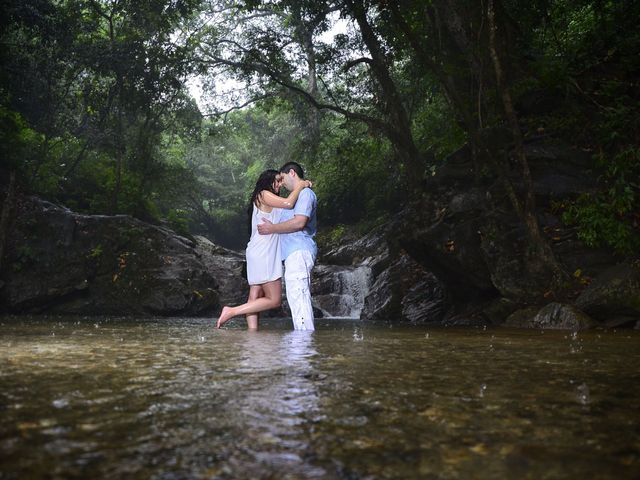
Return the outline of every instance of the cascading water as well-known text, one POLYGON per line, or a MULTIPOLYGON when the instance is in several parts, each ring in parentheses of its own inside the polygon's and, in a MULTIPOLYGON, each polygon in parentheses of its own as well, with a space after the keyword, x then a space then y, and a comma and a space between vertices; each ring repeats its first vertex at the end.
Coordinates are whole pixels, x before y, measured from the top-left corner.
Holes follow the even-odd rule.
POLYGON ((326 316, 334 317, 359 318, 363 307, 365 298, 369 291, 371 283, 371 268, 366 266, 349 267, 348 266, 320 266, 315 273, 312 298, 315 306, 321 310, 326 316))

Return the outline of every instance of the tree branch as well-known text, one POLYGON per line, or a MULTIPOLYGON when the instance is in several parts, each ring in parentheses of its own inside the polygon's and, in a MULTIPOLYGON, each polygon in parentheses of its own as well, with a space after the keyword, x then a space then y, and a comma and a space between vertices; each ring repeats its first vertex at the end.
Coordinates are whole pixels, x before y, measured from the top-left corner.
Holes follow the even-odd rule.
POLYGON ((272 98, 276 95, 272 93, 267 93, 254 98, 252 98, 241 105, 237 105, 223 111, 216 111, 211 113, 203 114, 204 117, 211 117, 224 116, 224 120, 226 121, 226 116, 233 111, 239 110, 252 104, 268 98, 272 98))
POLYGON ((365 63, 369 65, 369 66, 373 66, 373 61, 371 58, 365 57, 360 57, 360 58, 352 60, 348 62, 343 66, 341 70, 345 72, 352 68, 356 65, 361 63, 365 63))

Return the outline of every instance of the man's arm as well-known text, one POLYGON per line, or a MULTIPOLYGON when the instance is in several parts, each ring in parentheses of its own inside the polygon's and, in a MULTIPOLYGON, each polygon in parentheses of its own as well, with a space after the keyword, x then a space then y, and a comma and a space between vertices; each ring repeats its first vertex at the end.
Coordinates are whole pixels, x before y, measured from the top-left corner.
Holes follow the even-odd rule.
POLYGON ((267 220, 257 226, 258 231, 260 235, 292 233, 303 230, 308 222, 309 217, 302 215, 295 215, 293 219, 280 223, 274 224, 267 220))

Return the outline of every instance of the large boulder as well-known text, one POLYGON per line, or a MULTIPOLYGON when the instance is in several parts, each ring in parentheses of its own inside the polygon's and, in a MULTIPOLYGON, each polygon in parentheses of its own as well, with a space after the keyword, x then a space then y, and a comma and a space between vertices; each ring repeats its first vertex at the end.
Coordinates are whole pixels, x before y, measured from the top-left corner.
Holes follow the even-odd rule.
POLYGON ((364 302, 362 318, 368 320, 403 321, 416 324, 439 323, 443 319, 448 308, 447 296, 444 287, 438 279, 405 253, 394 260, 388 267, 377 276, 364 302))
MULTIPOLYGON (((554 202, 560 202, 567 199, 572 199, 595 188, 597 176, 593 174, 593 163, 590 153, 583 151, 561 141, 544 136, 530 138, 523 146, 533 178, 533 188, 538 206, 549 206, 554 202)), ((518 183, 521 177, 517 176, 514 180, 518 183)))
POLYGON ((633 324, 640 320, 640 266, 637 260, 635 263, 615 265, 601 273, 580 295, 575 302, 578 307, 603 323, 613 325, 633 324))
POLYGON ((538 257, 533 257, 529 254, 530 248, 528 237, 521 223, 504 214, 498 214, 494 217, 486 217, 482 219, 483 224, 480 228, 481 246, 483 258, 488 268, 492 284, 502 297, 525 303, 541 301, 552 280, 551 271, 538 261, 538 257))
POLYGON ((235 251, 225 248, 213 243, 205 237, 201 236, 194 236, 195 246, 195 253, 202 262, 206 270, 216 281, 219 300, 221 305, 235 305, 243 303, 247 301, 249 290, 249 286, 246 277, 246 262, 245 255, 235 251))
POLYGON ((33 197, 22 197, 18 199, 2 273, 3 286, 0 290, 0 300, 3 310, 14 312, 49 312, 93 315, 102 314, 129 315, 212 315, 219 309, 221 300, 235 300, 222 272, 229 272, 232 277, 240 270, 241 259, 225 251, 215 251, 200 242, 181 236, 166 228, 148 224, 126 215, 106 216, 77 214, 67 209, 33 197))
POLYGON ((481 242, 481 234, 484 223, 482 213, 485 207, 485 196, 477 189, 472 188, 465 192, 446 190, 435 192, 420 205, 416 205, 402 214, 403 226, 399 242, 403 249, 426 269, 434 274, 446 285, 456 301, 464 298, 493 296, 496 292, 491 279, 490 271, 484 259, 481 242))
POLYGON ((541 308, 537 307, 528 307, 517 311, 510 315, 503 326, 522 328, 551 329, 568 330, 576 331, 588 329, 596 327, 598 324, 592 319, 573 305, 552 302, 541 308))
POLYGON ((393 234, 393 222, 389 222, 373 229, 365 235, 353 241, 348 241, 326 252, 321 252, 319 261, 325 264, 332 265, 355 266, 364 265, 370 268, 374 275, 376 275, 389 265, 395 247, 390 239, 393 234))

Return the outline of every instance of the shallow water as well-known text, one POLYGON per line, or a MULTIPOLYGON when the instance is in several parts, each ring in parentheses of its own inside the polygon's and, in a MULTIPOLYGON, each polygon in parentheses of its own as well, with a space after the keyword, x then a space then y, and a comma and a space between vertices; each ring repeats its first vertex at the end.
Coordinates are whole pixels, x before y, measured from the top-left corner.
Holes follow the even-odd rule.
POLYGON ((246 332, 239 321, 224 330, 214 330, 208 319, 173 319, 137 320, 76 318, 0 317, 0 478, 265 478, 373 479, 382 478, 516 478, 639 478, 640 469, 640 332, 623 330, 580 333, 520 330, 444 329, 365 324, 350 320, 318 320, 316 333, 292 332, 286 320, 267 320, 259 332, 246 332))

